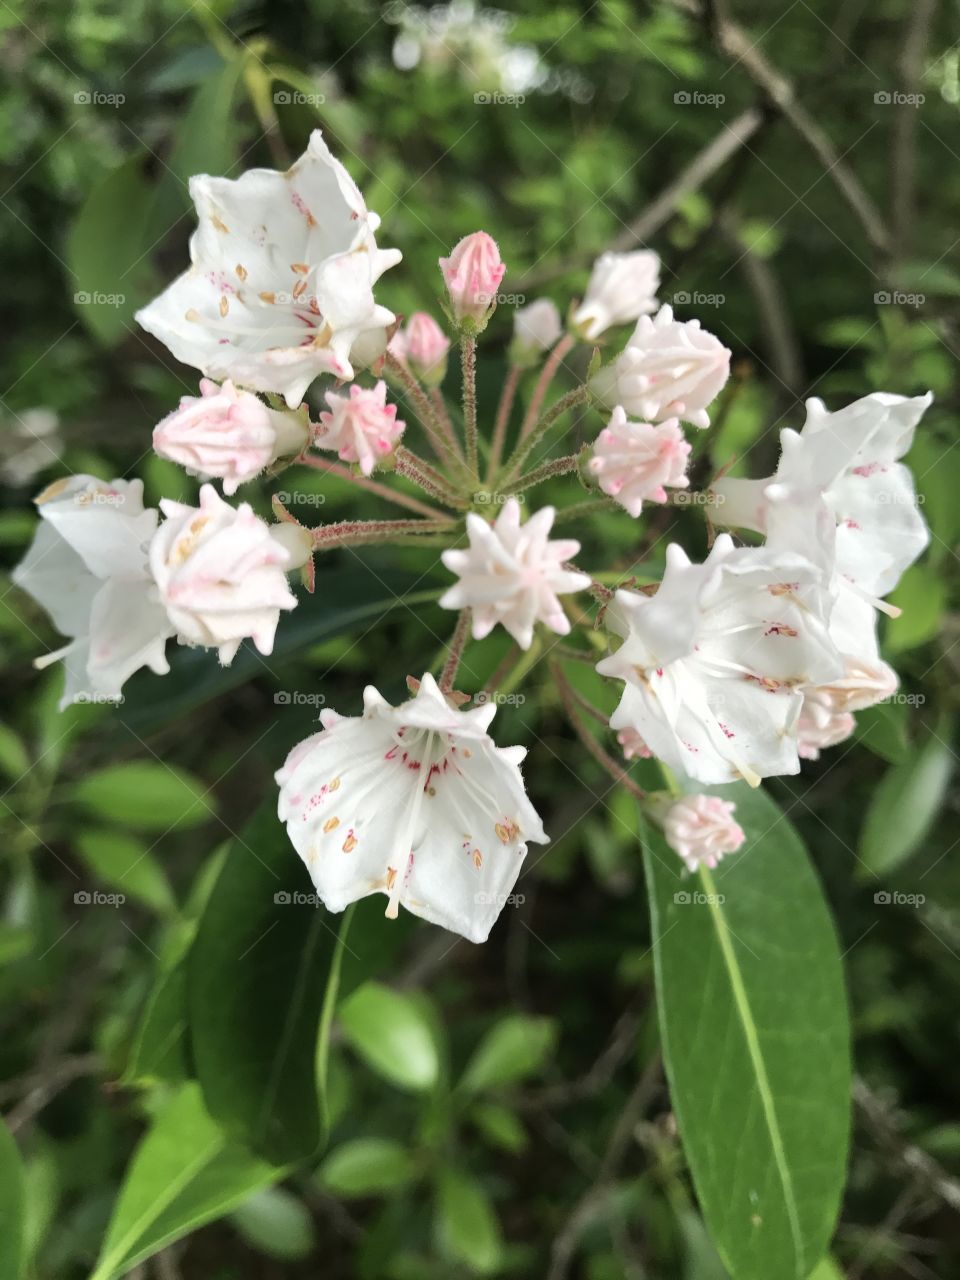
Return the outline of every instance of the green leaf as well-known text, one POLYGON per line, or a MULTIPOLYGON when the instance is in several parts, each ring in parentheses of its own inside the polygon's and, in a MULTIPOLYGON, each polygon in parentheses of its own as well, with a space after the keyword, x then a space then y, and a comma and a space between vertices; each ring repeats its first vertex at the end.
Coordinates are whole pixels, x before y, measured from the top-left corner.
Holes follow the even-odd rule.
POLYGON ((866 870, 876 875, 889 873, 903 864, 924 841, 942 803, 955 761, 947 742, 934 735, 907 761, 888 770, 874 791, 864 819, 859 854, 866 870))
POLYGON ((523 1125, 517 1116, 505 1106, 494 1103, 479 1103, 473 1107, 469 1113, 470 1118, 479 1131, 491 1145, 514 1154, 524 1151, 528 1144, 528 1137, 523 1125))
POLYGON ((128 897, 162 914, 175 911, 176 903, 167 878, 158 862, 140 840, 120 832, 87 830, 79 832, 75 838, 75 847, 86 864, 103 883, 119 890, 128 897))
POLYGON ((388 1138, 369 1137, 357 1139, 343 1144, 330 1153, 318 1171, 321 1183, 335 1194, 350 1197, 384 1194, 409 1184, 414 1179, 414 1163, 410 1152, 400 1144, 388 1138))
POLYGON ((274 1163, 283 1164, 311 1156, 321 1144, 322 1130, 316 1075, 317 1042, 325 983, 332 962, 338 922, 296 890, 304 871, 276 815, 275 801, 271 796, 239 837, 230 843, 223 866, 201 918, 188 961, 188 1013, 195 1066, 210 1113, 230 1131, 274 1163))
POLYGON ((398 1086, 415 1091, 429 1090, 436 1082, 439 1074, 439 1058, 430 1026, 416 1002, 406 995, 376 983, 367 982, 340 1005, 339 1022, 346 1040, 374 1071, 398 1086))
POLYGON ((900 616, 887 621, 885 636, 885 648, 892 653, 903 652, 922 644, 936 636, 940 628, 941 618, 948 604, 947 587, 943 575, 927 565, 914 565, 907 570, 890 596, 890 602, 903 610, 900 616))
POLYGON ((470 1270, 482 1275, 493 1274, 499 1267, 502 1259, 503 1247, 499 1224, 491 1202, 480 1184, 464 1173, 447 1169, 438 1174, 435 1210, 435 1232, 438 1250, 451 1262, 465 1264, 470 1270))
MULTIPOLYGON (((319 566, 314 596, 300 596, 297 609, 279 626, 269 667, 277 672, 283 659, 375 619, 380 622, 402 601, 411 608, 438 599, 440 590, 412 590, 430 583, 424 574, 380 569, 368 571, 358 567, 332 571, 319 566)), ((113 715, 140 737, 166 723, 183 717, 211 699, 266 673, 263 659, 248 644, 244 644, 229 667, 222 666, 208 649, 183 647, 169 652, 171 671, 161 680, 148 670, 136 674, 124 688, 124 701, 113 715)))
POLYGON ((150 244, 147 228, 154 193, 143 175, 141 155, 135 155, 92 187, 73 225, 67 241, 66 258, 72 277, 70 289, 80 319, 103 344, 110 346, 122 339, 132 326, 134 311, 158 290, 147 252, 150 244))
POLYGON ((25 1203, 23 1163, 17 1146, 6 1125, 0 1119, 0 1280, 17 1280, 22 1271, 24 1259, 24 1241, 23 1234, 25 1203))
POLYGON ((22 741, 13 729, 4 724, 0 724, 0 770, 15 784, 30 771, 30 761, 28 753, 22 741))
POLYGON ((809 1280, 844 1280, 844 1275, 834 1260, 828 1256, 823 1258, 818 1265, 810 1275, 809 1280))
POLYGON ((152 1085, 159 1081, 180 1083, 191 1074, 186 1006, 187 996, 187 961, 183 958, 160 975, 151 993, 134 1041, 123 1081, 125 1085, 152 1085))
POLYGON ((255 1190, 279 1177, 279 1171, 253 1157, 228 1140, 206 1111, 198 1086, 190 1083, 174 1096, 157 1117, 135 1151, 121 1187, 92 1280, 104 1280, 127 1271, 168 1244, 228 1212, 255 1190))
POLYGON ((902 701, 892 702, 876 704, 858 712, 855 718, 857 739, 882 759, 894 764, 899 763, 909 756, 910 746, 907 730, 907 703, 902 701))
POLYGON ((107 767, 84 778, 71 789, 71 798, 100 817, 140 830, 165 832, 181 827, 194 826, 210 817, 215 812, 215 802, 202 782, 180 769, 165 763, 138 760, 107 767))
POLYGON ((741 854, 689 878, 659 832, 650 830, 644 844, 653 936, 658 1009, 665 1065, 684 1148, 707 1226, 724 1262, 736 1280, 804 1280, 831 1236, 842 1192, 849 1132, 850 1055, 848 1018, 837 938, 821 889, 802 844, 776 805, 762 792, 739 786, 718 792, 737 802, 737 818, 749 836, 741 854))
POLYGON ((252 1195, 231 1213, 231 1221, 243 1237, 257 1249, 274 1257, 287 1260, 296 1260, 308 1257, 316 1243, 312 1218, 304 1205, 290 1192, 278 1187, 265 1187, 252 1195))
POLYGON ((557 1028, 554 1020, 520 1015, 508 1015, 500 1020, 485 1036, 467 1065, 460 1083, 463 1089, 472 1093, 515 1083, 537 1073, 553 1051, 557 1037, 557 1028))

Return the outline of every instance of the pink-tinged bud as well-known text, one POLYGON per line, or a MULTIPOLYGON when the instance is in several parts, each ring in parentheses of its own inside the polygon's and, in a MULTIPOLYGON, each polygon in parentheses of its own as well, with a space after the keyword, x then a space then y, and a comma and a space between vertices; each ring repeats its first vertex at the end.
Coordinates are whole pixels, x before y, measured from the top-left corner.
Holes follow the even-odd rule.
POLYGON ((185 643, 218 648, 221 663, 229 665, 244 638, 251 637, 260 653, 270 654, 281 610, 293 609, 297 603, 288 586, 285 571, 289 566, 290 552, 271 536, 270 528, 245 503, 235 508, 226 503, 210 484, 200 487, 200 509, 165 499, 159 504, 166 518, 151 541, 149 553, 150 569, 171 622, 185 643))
POLYGON ((735 804, 712 795, 698 794, 682 798, 671 806, 664 819, 664 832, 667 842, 693 872, 702 864, 712 869, 725 854, 737 851, 745 841, 745 833, 733 817, 735 804))
POLYGON ((200 383, 201 397, 184 396, 178 407, 154 428, 153 443, 156 453, 204 479, 220 478, 225 494, 232 495, 240 485, 252 479, 278 456, 299 452, 307 442, 307 427, 291 414, 273 411, 253 393, 237 389, 229 379, 221 385, 203 378, 200 383))
POLYGON ((404 332, 407 359, 414 373, 428 385, 439 385, 446 372, 450 341, 434 319, 426 312, 414 312, 407 322, 404 332))
POLYGON ((397 419, 397 406, 386 402, 386 384, 381 380, 371 389, 352 384, 347 395, 328 392, 325 397, 331 411, 321 412, 314 439, 315 447, 337 452, 342 461, 359 464, 362 473, 369 477, 378 462, 390 455, 404 432, 406 423, 397 419))
POLYGON ((797 725, 798 753, 801 759, 818 760, 821 751, 847 740, 854 732, 856 724, 853 714, 848 711, 836 709, 830 696, 820 699, 815 694, 811 697, 805 697, 797 725))
POLYGON ((624 759, 629 761, 635 758, 648 759, 652 757, 652 753, 641 735, 634 728, 627 728, 617 732, 617 740, 623 753, 624 759))
POLYGON ((608 425, 594 442, 592 456, 587 465, 588 473, 595 477, 602 491, 614 499, 634 518, 639 516, 644 502, 667 502, 667 487, 682 489, 690 484, 685 471, 691 448, 675 418, 657 425, 629 421, 622 406, 616 406, 608 425))
POLYGON ((501 260, 498 245, 486 232, 475 232, 462 239, 453 250, 449 258, 440 258, 439 263, 446 284, 453 317, 458 323, 475 333, 483 329, 496 303, 498 290, 506 269, 501 260))

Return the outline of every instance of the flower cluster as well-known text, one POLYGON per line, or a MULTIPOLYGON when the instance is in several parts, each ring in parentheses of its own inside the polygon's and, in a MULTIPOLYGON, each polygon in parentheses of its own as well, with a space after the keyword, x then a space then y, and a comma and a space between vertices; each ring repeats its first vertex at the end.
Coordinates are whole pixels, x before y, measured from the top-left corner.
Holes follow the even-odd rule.
POLYGON ((245 640, 269 655, 282 614, 298 604, 287 574, 313 589, 315 556, 334 548, 424 538, 437 543, 452 581, 438 603, 458 615, 452 639, 430 673, 408 680, 413 697, 396 707, 368 687, 360 717, 322 712, 322 730, 294 748, 278 773, 280 817, 329 911, 372 893, 470 939, 484 940, 516 883, 528 843, 547 840, 520 773, 523 747, 498 748, 488 734, 496 703, 462 709, 471 692, 455 689, 463 648, 502 627, 512 640, 518 680, 568 636, 563 658, 593 664, 620 698, 611 715, 589 702, 550 658, 551 684, 595 758, 633 789, 688 869, 711 868, 746 841, 730 800, 697 789, 790 773, 854 732, 854 713, 891 694, 898 678, 880 656, 877 619, 900 575, 924 549, 928 536, 903 459, 930 398, 872 394, 836 412, 811 399, 802 432, 784 431, 778 470, 765 480, 723 476, 706 496, 714 521, 755 535, 746 546, 722 532, 701 564, 670 544, 661 581, 628 587, 609 569, 588 573, 574 563, 582 543, 553 530, 615 504, 635 520, 689 489, 692 448, 684 427, 705 430, 729 377, 731 352, 717 337, 658 303, 660 260, 651 250, 602 254, 564 321, 554 300, 540 297, 515 312, 501 399, 487 431, 476 396, 477 341, 498 309, 507 268, 495 239, 482 230, 467 235, 437 264, 445 289, 444 318, 418 310, 405 321, 374 299, 383 275, 401 256, 376 244, 379 220, 316 131, 305 154, 285 173, 254 169, 235 181, 201 176, 190 182, 199 224, 190 244, 191 267, 138 316, 142 326, 201 374, 200 396, 187 396, 153 431, 156 452, 203 480, 196 505, 166 500, 146 509, 140 482, 78 476, 56 483, 37 497, 41 525, 14 578, 45 610, 70 643, 39 662, 61 658, 67 670, 63 705, 81 697, 114 699, 141 666, 165 673, 167 640, 212 649, 228 664, 245 640), (274 496, 275 524, 221 496, 287 467, 314 467, 405 508, 403 519, 349 520, 305 529, 274 496), (579 718, 582 709, 617 737, 625 764, 656 757, 675 793, 647 796, 579 718), (564 475, 578 476, 590 496, 566 507, 530 504, 537 485, 564 475), (462 368, 462 414, 450 413, 442 389, 455 346, 462 368), (552 452, 573 412, 572 432, 601 415, 572 454, 552 452), (564 365, 578 376, 574 388, 550 402, 551 382, 564 365), (370 478, 401 475, 422 497, 370 478), (513 405, 524 394, 526 411, 514 428, 513 405), (624 324, 634 330, 607 350, 624 324))

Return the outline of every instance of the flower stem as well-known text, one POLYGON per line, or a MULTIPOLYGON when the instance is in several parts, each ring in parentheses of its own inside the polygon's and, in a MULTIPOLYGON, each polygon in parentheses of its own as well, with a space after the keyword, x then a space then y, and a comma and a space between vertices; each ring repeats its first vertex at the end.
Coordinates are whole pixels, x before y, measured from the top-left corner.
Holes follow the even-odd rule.
POLYGON ((571 390, 554 403, 551 407, 540 419, 534 428, 520 444, 506 466, 506 477, 505 484, 509 484, 511 476, 516 475, 531 452, 558 419, 567 411, 585 402, 589 388, 584 384, 571 390))
POLYGON ((565 334, 557 343, 551 351, 544 364, 522 423, 519 437, 522 441, 532 430, 537 421, 543 401, 559 366, 575 344, 576 339, 571 334, 565 334))
POLYGON ((463 408, 467 456, 467 462, 474 476, 479 478, 476 385, 476 338, 470 335, 462 335, 461 340, 461 350, 463 393, 463 408))
POLYGON ((469 501, 458 496, 449 486, 444 476, 423 459, 402 445, 395 450, 395 465, 397 473, 404 476, 443 505, 455 510, 466 510, 469 506, 469 501))
POLYGON ((581 715, 581 707, 589 707, 589 713, 603 723, 608 723, 602 712, 577 694, 557 663, 551 663, 551 670, 568 717, 577 735, 592 756, 615 781, 623 785, 640 800, 647 800, 647 794, 629 775, 615 759, 607 753, 586 726, 581 715))
POLYGON ((499 466, 516 392, 523 369, 522 365, 512 364, 509 370, 502 390, 495 421, 487 472, 487 483, 491 484, 499 466))
POLYGON ((388 501, 428 517, 442 517, 442 512, 412 496, 393 490, 389 486, 354 473, 350 468, 340 463, 326 460, 315 455, 301 455, 296 461, 343 479, 364 490, 378 495, 388 501))
POLYGON ((448 655, 443 668, 439 682, 439 689, 445 693, 452 691, 465 645, 469 635, 471 616, 471 608, 465 608, 460 612, 455 629, 448 646, 448 655))
POLYGON ((405 363, 388 351, 386 355, 386 365, 399 378, 413 403, 419 421, 437 457, 449 466, 464 468, 465 464, 448 418, 445 423, 449 429, 449 436, 443 422, 439 420, 435 407, 418 381, 405 363))
POLYGON ((313 550, 326 551, 337 547, 387 542, 400 535, 435 532, 450 529, 454 523, 452 518, 436 519, 365 521, 343 521, 321 526, 313 530, 313 550))
POLYGON ((618 505, 613 498, 592 498, 558 510, 555 521, 555 527, 560 524, 586 516, 591 516, 599 511, 615 509, 618 505))
POLYGON ((571 473, 577 471, 579 464, 579 455, 575 454, 549 461, 520 477, 509 485, 511 494, 520 492, 554 476, 571 473))

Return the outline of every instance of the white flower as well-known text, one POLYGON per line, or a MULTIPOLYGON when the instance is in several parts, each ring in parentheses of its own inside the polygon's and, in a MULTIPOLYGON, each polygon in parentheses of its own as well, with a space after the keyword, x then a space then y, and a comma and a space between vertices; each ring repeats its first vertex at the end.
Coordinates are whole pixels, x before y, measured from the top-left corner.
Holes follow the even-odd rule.
POLYGON ((491 703, 469 710, 453 709, 428 673, 414 698, 394 709, 372 686, 365 689, 363 716, 343 718, 328 710, 320 714, 324 729, 295 747, 275 777, 280 787, 279 814, 327 909, 338 912, 357 899, 379 892, 388 895, 387 917, 396 917, 399 906, 476 942, 485 941, 517 879, 529 841, 546 842, 541 821, 526 796, 519 766, 525 755, 523 747, 497 748, 486 732, 497 708, 491 703))
POLYGON ((166 344, 176 358, 215 379, 230 378, 243 387, 283 394, 292 407, 298 404, 310 383, 322 372, 352 379, 351 347, 359 337, 393 322, 393 314, 375 302, 372 288, 384 271, 400 262, 400 251, 378 249, 374 236, 380 219, 366 209, 362 195, 343 166, 331 155, 318 130, 312 133, 307 152, 286 172, 254 168, 235 180, 199 175, 189 181, 200 224, 189 245, 192 266, 136 317, 143 327, 166 344))
POLYGON ((589 340, 596 339, 613 325, 630 322, 656 309, 656 294, 659 287, 660 260, 655 252, 646 249, 625 253, 606 252, 595 261, 584 298, 573 318, 573 325, 589 340))
POLYGON ((187 644, 218 648, 220 662, 230 664, 243 639, 250 636, 261 654, 271 653, 280 611, 294 608, 297 603, 287 584, 284 569, 292 566, 290 552, 245 502, 235 509, 221 498, 210 484, 200 487, 200 509, 166 499, 160 505, 165 517, 150 546, 150 565, 163 602, 180 637, 187 644))
POLYGON ((29 551, 13 574, 13 580, 48 612, 57 630, 72 640, 66 647, 37 661, 39 667, 61 658, 65 667, 65 686, 60 709, 76 701, 118 699, 124 682, 143 665, 161 675, 169 670, 164 651, 167 638, 174 633, 147 568, 147 546, 157 526, 157 512, 143 507, 141 481, 116 480, 108 484, 85 474, 54 482, 35 498, 42 520, 29 551))
POLYGON ((911 472, 897 461, 909 450, 917 423, 931 402, 932 394, 910 398, 875 392, 831 414, 819 398, 806 401, 807 417, 801 434, 785 428, 781 433, 782 454, 775 476, 753 481, 725 476, 713 486, 718 501, 713 519, 719 523, 765 532, 771 542, 784 546, 808 538, 811 512, 815 511, 822 527, 818 533, 826 562, 832 562, 835 572, 865 594, 881 598, 893 589, 902 573, 922 552, 930 539, 927 527, 919 512, 911 472))
POLYGON ((183 396, 178 407, 154 428, 153 441, 155 453, 206 479, 221 478, 224 492, 231 496, 242 483, 249 481, 279 456, 301 452, 307 441, 308 429, 290 414, 274 411, 255 395, 238 389, 228 380, 219 386, 207 378, 200 381, 201 397, 183 396))
POLYGON ((346 396, 327 391, 326 399, 331 411, 321 412, 313 443, 317 448, 336 451, 341 460, 358 463, 362 474, 369 477, 377 463, 392 452, 405 430, 405 423, 397 418, 397 405, 386 402, 386 384, 381 380, 371 389, 352 384, 346 396))
POLYGON ((664 579, 653 597, 620 590, 606 616, 615 631, 626 638, 618 650, 600 662, 596 670, 625 682, 622 700, 610 720, 611 729, 635 729, 657 758, 704 784, 726 783, 741 778, 756 786, 763 776, 798 772, 796 722, 803 700, 801 685, 824 684, 841 673, 841 664, 821 612, 820 571, 802 556, 753 548, 734 549, 730 536, 721 534, 703 565, 692 565, 679 545, 668 546, 664 579))
POLYGON ((671 306, 665 304, 654 318, 642 315, 623 352, 613 361, 599 370, 590 383, 592 393, 609 408, 621 403, 627 411, 646 421, 655 422, 677 417, 701 429, 709 426, 707 407, 721 391, 729 376, 730 353, 716 337, 701 328, 698 320, 675 321, 671 306))
POLYGON ((664 818, 664 833, 668 844, 681 858, 692 872, 702 865, 713 868, 724 855, 739 850, 746 838, 744 832, 734 818, 735 804, 713 795, 698 794, 683 797, 671 805, 664 818))
POLYGON ((511 357, 514 361, 523 362, 532 361, 553 346, 562 335, 562 323, 559 310, 551 299, 542 298, 514 311, 514 331, 511 346, 511 357))
POLYGON ((588 469, 597 479, 602 492, 612 497, 634 518, 640 515, 644 501, 667 502, 666 486, 685 489, 689 484, 685 469, 691 448, 675 418, 658 425, 629 421, 622 406, 616 406, 608 424, 594 443, 588 469))
POLYGON ((447 550, 442 553, 443 564, 461 579, 441 597, 440 606, 451 609, 472 608, 473 638, 482 640, 500 622, 523 650, 530 648, 535 622, 540 621, 557 634, 566 635, 571 627, 557 596, 586 588, 590 582, 589 576, 562 567, 579 551, 579 541, 562 539, 553 541, 547 539, 555 517, 554 507, 544 507, 521 525, 519 502, 510 497, 492 526, 475 513, 467 514, 468 550, 447 550))

